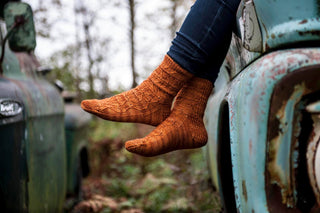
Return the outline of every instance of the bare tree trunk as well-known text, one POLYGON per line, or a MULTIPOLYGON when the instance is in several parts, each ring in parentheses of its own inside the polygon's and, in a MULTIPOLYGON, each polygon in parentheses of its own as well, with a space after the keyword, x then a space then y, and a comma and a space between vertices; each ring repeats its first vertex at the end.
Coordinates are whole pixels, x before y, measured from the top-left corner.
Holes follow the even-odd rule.
POLYGON ((78 1, 74 0, 74 5, 75 27, 76 30, 75 35, 76 44, 75 59, 75 84, 77 96, 81 101, 83 99, 82 94, 80 87, 80 85, 81 81, 79 71, 80 73, 79 65, 80 67, 80 61, 81 53, 80 55, 81 48, 81 44, 79 36, 79 28, 78 11, 78 7, 77 2, 78 1))
POLYGON ((135 27, 135 1, 133 0, 129 0, 130 19, 130 39, 131 57, 131 67, 133 80, 132 81, 132 85, 131 87, 133 88, 137 86, 137 74, 135 68, 135 41, 134 37, 135 27))
POLYGON ((91 48, 92 40, 90 34, 90 24, 84 22, 83 25, 85 36, 85 44, 87 51, 87 57, 89 65, 88 66, 88 74, 89 90, 89 94, 88 94, 90 98, 94 97, 95 93, 94 88, 94 79, 92 71, 93 65, 94 65, 94 61, 91 55, 91 48))
POLYGON ((176 15, 176 12, 178 4, 178 0, 171 0, 172 4, 170 16, 171 16, 171 20, 172 20, 170 28, 171 33, 171 37, 174 38, 175 36, 176 31, 178 26, 177 25, 178 23, 176 15))
POLYGON ((94 77, 92 68, 93 68, 95 62, 92 56, 92 39, 90 33, 90 28, 93 24, 94 20, 94 15, 89 12, 86 6, 83 2, 82 0, 77 1, 78 7, 76 12, 81 16, 82 20, 82 27, 84 34, 85 37, 84 46, 86 50, 88 63, 87 74, 88 72, 88 83, 89 85, 88 98, 91 98, 95 96, 94 83, 94 77))

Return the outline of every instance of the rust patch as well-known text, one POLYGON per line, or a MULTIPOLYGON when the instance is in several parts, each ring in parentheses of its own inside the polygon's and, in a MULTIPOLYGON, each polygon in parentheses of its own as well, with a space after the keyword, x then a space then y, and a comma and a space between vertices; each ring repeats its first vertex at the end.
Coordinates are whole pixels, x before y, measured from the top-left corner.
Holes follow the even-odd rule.
POLYGON ((298 32, 300 36, 301 36, 309 34, 316 36, 320 36, 320 31, 318 30, 310 30, 306 31, 300 31, 298 32))
POLYGON ((252 140, 250 140, 249 145, 249 152, 252 157, 252 140))
POLYGON ((267 51, 271 48, 270 47, 266 42, 265 46, 265 50, 267 51))
POLYGON ((312 115, 313 125, 313 130, 310 137, 308 144, 307 153, 307 163, 309 178, 313 191, 316 196, 317 201, 319 206, 320 206, 320 193, 318 184, 316 178, 316 173, 315 169, 316 167, 315 160, 317 147, 319 146, 319 140, 320 132, 319 134, 320 126, 320 121, 319 116, 318 114, 314 114, 312 115))
POLYGON ((272 33, 271 36, 272 39, 275 39, 276 37, 274 33, 272 33))
POLYGON ((309 20, 305 19, 300 22, 298 23, 300 24, 304 24, 308 22, 308 21, 309 20))
POLYGON ((262 25, 266 33, 267 40, 269 38, 269 34, 267 29, 264 23, 262 23, 262 25))
POLYGON ((245 199, 246 203, 248 200, 247 191, 245 179, 244 181, 243 179, 242 183, 243 195, 245 199))
MULTIPOLYGON (((300 212, 300 210, 294 205, 290 208, 285 204, 291 204, 295 204, 293 193, 295 189, 293 180, 286 180, 290 184, 285 187, 281 181, 276 177, 281 177, 282 170, 277 165, 275 161, 275 154, 278 150, 279 144, 278 138, 281 132, 281 128, 279 128, 279 120, 283 116, 280 112, 283 107, 288 102, 283 100, 289 100, 289 99, 294 90, 295 85, 301 84, 302 80, 306 86, 303 92, 303 95, 307 95, 312 91, 320 90, 319 75, 319 66, 311 66, 309 67, 303 68, 287 75, 275 86, 273 95, 272 96, 270 104, 270 115, 268 123, 268 145, 267 149, 269 153, 267 157, 266 174, 266 187, 268 207, 270 212, 300 212), (308 72, 304 71, 308 68, 308 72)), ((296 140, 295 136, 292 140, 296 140)))

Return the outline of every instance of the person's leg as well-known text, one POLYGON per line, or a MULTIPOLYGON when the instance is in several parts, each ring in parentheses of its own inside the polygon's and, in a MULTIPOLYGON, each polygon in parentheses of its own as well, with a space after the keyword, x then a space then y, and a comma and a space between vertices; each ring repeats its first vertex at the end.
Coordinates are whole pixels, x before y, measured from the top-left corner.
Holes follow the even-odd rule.
POLYGON ((193 5, 176 37, 172 42, 170 49, 167 54, 177 63, 183 68, 194 74, 195 76, 207 79, 214 82, 217 76, 225 57, 229 47, 231 39, 232 31, 236 21, 236 12, 241 0, 197 0, 194 5, 193 5))
POLYGON ((241 0, 198 0, 192 8, 177 36, 174 40, 172 45, 168 53, 169 56, 182 67, 195 75, 180 91, 177 96, 173 109, 169 117, 164 121, 153 131, 149 135, 144 138, 126 142, 126 149, 131 152, 144 156, 154 156, 176 150, 181 149, 197 148, 206 144, 207 140, 207 133, 203 121, 203 117, 208 98, 212 90, 214 81, 227 52, 230 42, 236 11, 241 0))

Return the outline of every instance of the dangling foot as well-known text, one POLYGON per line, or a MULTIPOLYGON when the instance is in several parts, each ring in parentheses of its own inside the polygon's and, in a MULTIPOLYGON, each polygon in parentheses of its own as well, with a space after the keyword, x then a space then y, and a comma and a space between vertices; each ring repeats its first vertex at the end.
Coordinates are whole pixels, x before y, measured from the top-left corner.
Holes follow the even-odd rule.
POLYGON ((84 110, 107 120, 123 122, 131 122, 148 124, 156 126, 166 119, 169 115, 171 111, 172 100, 183 86, 193 75, 182 68, 177 64, 168 56, 166 55, 163 61, 157 69, 143 82, 135 88, 112 97, 101 100, 86 100, 82 101, 81 106, 84 110))
POLYGON ((204 110, 205 110, 208 98, 210 96, 213 86, 209 80, 193 77, 186 86, 184 86, 178 94, 172 111, 169 117, 147 136, 141 139, 133 140, 126 142, 125 146, 128 151, 147 157, 155 156, 179 149, 186 149, 202 147, 207 143, 207 133, 203 121, 204 110))

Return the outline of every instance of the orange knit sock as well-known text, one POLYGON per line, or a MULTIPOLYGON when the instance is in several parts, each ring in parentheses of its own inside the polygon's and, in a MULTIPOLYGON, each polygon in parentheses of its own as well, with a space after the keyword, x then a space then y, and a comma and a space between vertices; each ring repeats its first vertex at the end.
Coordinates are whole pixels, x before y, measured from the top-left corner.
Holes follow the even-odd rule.
POLYGON ((203 121, 203 117, 209 95, 210 95, 213 87, 212 83, 208 80, 195 77, 190 80, 186 86, 184 86, 178 94, 172 111, 169 117, 164 121, 146 137, 126 142, 125 146, 128 151, 144 156, 154 156, 180 149, 184 149, 197 148, 203 146, 207 143, 207 133, 203 121))
POLYGON ((163 61, 157 69, 143 82, 135 88, 112 97, 101 100, 86 100, 82 101, 81 106, 84 110, 107 120, 123 122, 130 122, 150 124, 155 126, 159 124, 169 116, 173 99, 182 87, 193 75, 182 68, 177 64, 167 55, 166 55, 163 61))

